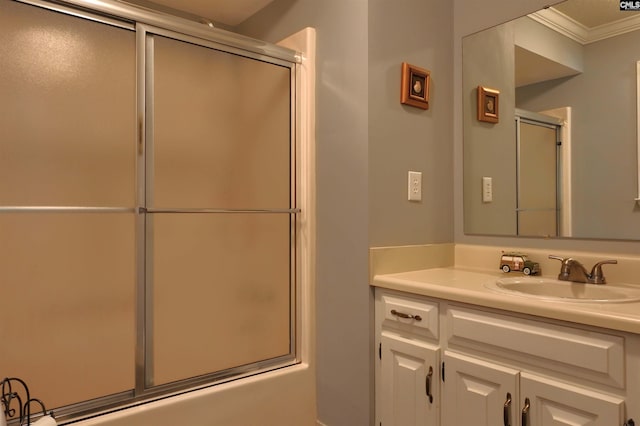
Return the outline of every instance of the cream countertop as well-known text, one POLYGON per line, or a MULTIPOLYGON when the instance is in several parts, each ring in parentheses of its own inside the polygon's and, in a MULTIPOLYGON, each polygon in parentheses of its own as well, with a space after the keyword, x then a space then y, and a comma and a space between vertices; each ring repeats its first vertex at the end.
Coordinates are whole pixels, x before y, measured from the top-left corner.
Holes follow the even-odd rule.
MULTIPOLYGON (((450 267, 425 269, 406 272, 374 275, 372 282, 373 286, 441 299, 554 319, 640 334, 640 302, 612 303, 572 302, 542 300, 499 293, 487 289, 484 284, 506 276, 503 272, 492 272, 450 267)), ((516 276, 514 273, 507 276, 516 276)))

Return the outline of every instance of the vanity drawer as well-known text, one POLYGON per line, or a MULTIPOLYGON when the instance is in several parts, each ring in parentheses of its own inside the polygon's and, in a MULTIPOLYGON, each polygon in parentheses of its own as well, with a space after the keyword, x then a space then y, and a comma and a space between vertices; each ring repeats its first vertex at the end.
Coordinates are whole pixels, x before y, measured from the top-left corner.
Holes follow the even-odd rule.
POLYGON ((625 370, 624 337, 614 335, 516 317, 455 306, 450 306, 447 310, 447 339, 449 347, 468 348, 543 367, 547 370, 555 371, 620 388, 625 387, 625 370))
POLYGON ((438 303, 420 298, 402 295, 394 293, 380 292, 380 298, 382 313, 382 326, 385 328, 392 328, 410 333, 419 334, 432 339, 438 339, 439 335, 439 314, 438 303))

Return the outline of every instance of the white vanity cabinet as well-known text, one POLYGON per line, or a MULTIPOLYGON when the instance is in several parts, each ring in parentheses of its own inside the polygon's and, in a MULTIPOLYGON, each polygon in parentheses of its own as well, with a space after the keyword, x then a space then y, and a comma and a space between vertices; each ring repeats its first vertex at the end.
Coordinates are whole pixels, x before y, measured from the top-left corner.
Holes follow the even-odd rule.
POLYGON ((640 345, 635 335, 522 315, 376 288, 376 426, 403 425, 545 426, 556 425, 623 426, 635 412, 637 422, 640 391, 640 345))
POLYGON ((443 361, 446 367, 443 385, 443 397, 446 401, 443 408, 442 425, 474 425, 478 426, 517 425, 514 416, 518 412, 513 410, 519 400, 519 371, 492 363, 454 353, 445 352, 443 361))
POLYGON ((462 425, 491 426, 500 425, 513 426, 578 425, 603 426, 622 425, 624 421, 624 400, 618 397, 614 397, 586 388, 582 388, 491 363, 453 353, 445 353, 446 379, 443 385, 444 399, 443 425, 462 425))
POLYGON ((457 419, 465 401, 470 401, 479 418, 473 424, 538 426, 547 425, 573 425, 610 426, 624 424, 625 352, 625 340, 623 336, 483 310, 454 304, 446 304, 445 334, 447 349, 444 356, 445 378, 443 385, 445 396, 443 425, 466 424, 457 419), (502 414, 502 422, 495 421, 496 413, 502 414))
POLYGON ((376 425, 393 426, 424 425, 439 426, 440 382, 439 312, 437 303, 423 299, 417 300, 410 296, 394 293, 376 292, 376 344, 377 350, 376 363, 376 425))

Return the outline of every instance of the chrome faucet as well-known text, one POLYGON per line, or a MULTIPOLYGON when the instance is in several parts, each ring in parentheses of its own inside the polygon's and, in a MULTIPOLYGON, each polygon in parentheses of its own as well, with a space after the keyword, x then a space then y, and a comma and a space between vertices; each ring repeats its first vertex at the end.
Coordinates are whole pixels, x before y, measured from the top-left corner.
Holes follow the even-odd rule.
POLYGON ((606 284, 606 280, 603 274, 602 267, 603 264, 617 264, 617 260, 606 260, 598 262, 592 268, 591 273, 587 273, 585 267, 578 261, 572 258, 565 258, 553 255, 549 255, 550 259, 560 260, 561 264, 561 269, 558 278, 559 280, 595 284, 606 284))

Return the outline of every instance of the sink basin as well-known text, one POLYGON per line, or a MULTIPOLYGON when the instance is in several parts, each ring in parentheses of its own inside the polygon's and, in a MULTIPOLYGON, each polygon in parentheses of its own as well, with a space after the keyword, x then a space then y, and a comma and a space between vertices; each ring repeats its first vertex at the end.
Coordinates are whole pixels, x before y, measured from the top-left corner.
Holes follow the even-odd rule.
POLYGON ((571 302, 608 303, 615 303, 634 302, 640 300, 640 288, 618 284, 611 284, 601 285, 567 282, 550 278, 528 277, 498 279, 494 282, 485 283, 485 287, 493 291, 516 296, 540 299, 571 302))

